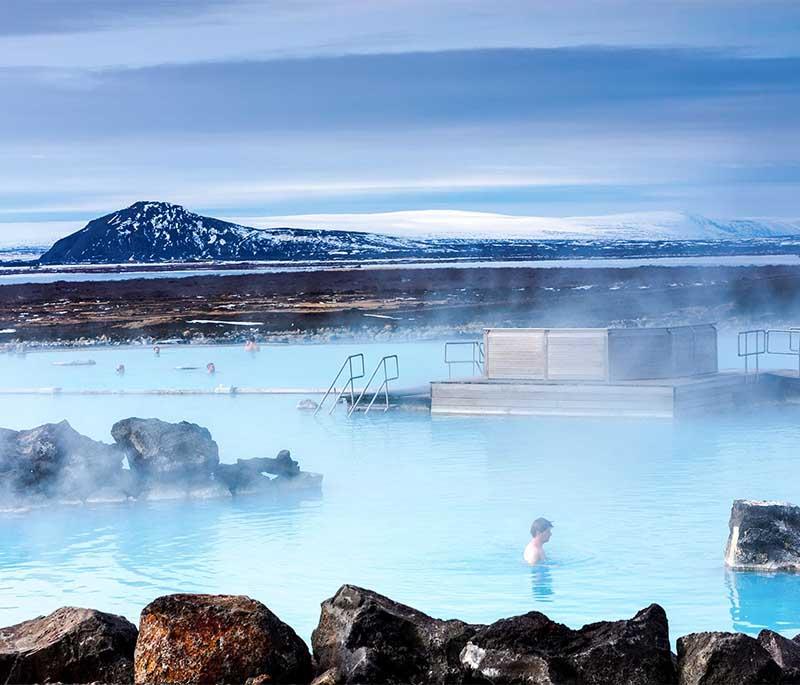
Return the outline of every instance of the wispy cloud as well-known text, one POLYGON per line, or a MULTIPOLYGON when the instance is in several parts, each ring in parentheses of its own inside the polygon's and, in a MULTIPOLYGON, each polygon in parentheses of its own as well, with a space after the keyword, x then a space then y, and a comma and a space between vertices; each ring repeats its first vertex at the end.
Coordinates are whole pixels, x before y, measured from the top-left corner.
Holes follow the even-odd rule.
POLYGON ((724 214, 797 214, 800 124, 795 114, 800 108, 800 4, 783 0, 571 0, 440 0, 307 0, 266 2, 253 0, 7 0, 0 4, 0 87, 6 106, 0 108, 0 216, 5 220, 80 218, 143 198, 179 201, 202 211, 275 215, 427 208, 454 208, 531 214, 667 209, 724 214))

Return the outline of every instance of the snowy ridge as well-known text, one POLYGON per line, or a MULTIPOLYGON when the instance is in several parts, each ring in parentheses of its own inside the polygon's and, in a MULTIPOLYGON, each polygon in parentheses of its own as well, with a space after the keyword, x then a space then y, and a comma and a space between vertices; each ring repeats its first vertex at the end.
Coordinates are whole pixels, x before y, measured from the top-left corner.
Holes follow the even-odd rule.
POLYGON ((800 235, 800 219, 714 219, 691 213, 661 211, 617 214, 598 216, 554 217, 520 216, 494 213, 451 210, 421 210, 366 214, 321 214, 286 216, 248 217, 240 219, 253 226, 290 225, 301 228, 324 226, 335 229, 420 238, 568 240, 716 240, 758 238, 800 235))
POLYGON ((790 240, 800 235, 800 220, 747 220, 719 221, 696 215, 666 212, 589 217, 559 218, 525 217, 475 212, 425 211, 362 215, 312 215, 248 219, 263 229, 195 214, 180 206, 161 202, 137 202, 130 207, 90 221, 84 228, 57 241, 40 259, 42 265, 149 263, 206 261, 225 262, 258 261, 300 262, 349 260, 353 261, 411 259, 560 259, 572 257, 600 257, 661 255, 763 253, 773 251, 778 235, 790 240), (266 227, 291 223, 293 228, 266 227))

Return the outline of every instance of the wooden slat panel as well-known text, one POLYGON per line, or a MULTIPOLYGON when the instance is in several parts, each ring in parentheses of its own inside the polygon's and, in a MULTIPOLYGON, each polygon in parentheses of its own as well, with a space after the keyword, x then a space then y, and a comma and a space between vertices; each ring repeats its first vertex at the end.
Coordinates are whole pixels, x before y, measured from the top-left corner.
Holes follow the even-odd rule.
POLYGON ((489 329, 486 334, 486 374, 488 378, 542 379, 545 377, 545 333, 543 329, 489 329))
POLYGON ((547 378, 557 380, 605 380, 608 374, 607 365, 607 329, 549 330, 547 336, 547 378))
POLYGON ((488 383, 481 384, 432 383, 432 413, 544 415, 597 416, 671 416, 673 409, 673 392, 670 386, 641 386, 637 387, 567 384, 569 385, 488 383))

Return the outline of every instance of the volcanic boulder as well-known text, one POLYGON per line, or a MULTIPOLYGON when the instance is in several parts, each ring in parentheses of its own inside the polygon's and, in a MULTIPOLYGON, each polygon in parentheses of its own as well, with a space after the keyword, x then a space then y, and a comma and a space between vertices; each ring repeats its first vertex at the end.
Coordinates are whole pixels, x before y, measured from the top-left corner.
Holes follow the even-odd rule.
POLYGON ((730 531, 725 556, 726 565, 737 570, 783 571, 800 571, 800 507, 787 503, 741 500, 735 500, 732 507, 729 524, 730 531))
POLYGON ((679 681, 680 685, 729 685, 733 683, 740 685, 759 685, 780 682, 782 677, 781 668, 758 640, 741 633, 711 632, 691 633, 677 640, 679 681))
POLYGON ((127 418, 112 425, 112 437, 126 452, 131 469, 145 482, 163 482, 201 483, 209 480, 219 463, 218 446, 207 429, 190 422, 170 423, 155 419, 127 418))
POLYGON ((215 477, 229 488, 233 494, 250 494, 262 492, 280 485, 284 490, 293 488, 287 488, 287 483, 302 489, 318 487, 322 478, 317 474, 301 472, 298 462, 292 459, 289 450, 281 450, 275 458, 262 458, 240 459, 234 464, 219 464, 215 473, 215 477), (267 474, 272 474, 277 478, 271 478, 267 474))
POLYGON ((266 606, 245 596, 175 594, 158 598, 143 609, 140 622, 140 634, 135 653, 135 683, 243 683, 249 679, 265 676, 273 683, 308 683, 311 679, 311 658, 307 647, 291 628, 278 619, 266 606))
POLYGON ((49 682, 82 683, 98 682, 111 683, 133 683, 133 659, 137 636, 137 628, 123 617, 88 609, 64 607, 48 615, 0 629, 0 683, 42 683, 49 682))
POLYGON ((566 682, 632 684, 636 685, 673 683, 677 679, 669 642, 667 616, 660 606, 654 604, 638 612, 632 619, 589 624, 576 631, 557 623, 538 612, 500 620, 477 631, 461 652, 460 658, 470 682, 499 683, 561 683, 566 682))
POLYGON ((344 584, 333 597, 322 603, 319 625, 312 634, 312 646, 320 682, 329 683, 457 683, 463 680, 458 655, 478 628, 457 620, 439 620, 371 591, 344 584))
POLYGON ((29 430, 17 431, 0 429, 0 486, 7 494, 15 496, 37 496, 84 499, 102 487, 116 486, 122 475, 122 460, 124 455, 114 446, 95 441, 75 431, 67 421, 53 424, 45 424, 29 430))
POLYGON ((800 683, 800 641, 798 636, 791 640, 773 631, 764 629, 759 633, 757 640, 766 650, 782 670, 782 683, 800 683))

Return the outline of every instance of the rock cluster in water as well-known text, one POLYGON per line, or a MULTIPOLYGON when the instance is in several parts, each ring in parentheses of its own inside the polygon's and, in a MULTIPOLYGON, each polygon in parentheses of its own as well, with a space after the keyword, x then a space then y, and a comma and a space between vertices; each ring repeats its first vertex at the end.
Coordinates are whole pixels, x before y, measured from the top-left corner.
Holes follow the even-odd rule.
POLYGON ((800 507, 784 502, 778 502, 743 500, 735 500, 733 504, 729 524, 730 531, 725 556, 726 565, 736 570, 775 571, 800 571, 800 507))
POLYGON ((285 489, 319 489, 321 482, 321 475, 301 471, 286 449, 275 458, 240 459, 234 464, 220 464, 218 445, 206 428, 188 422, 170 423, 154 419, 127 418, 114 424, 111 431, 115 444, 99 442, 78 433, 65 421, 20 431, 0 429, 0 505, 32 504, 51 501, 70 502, 118 502, 130 499, 170 499, 188 497, 228 497, 241 494, 279 492, 285 489), (130 468, 123 468, 126 458, 130 468))
POLYGON ((88 609, 64 608, 46 616, 0 630, 0 681, 7 684, 41 682, 100 683, 215 683, 344 685, 358 683, 415 684, 522 683, 549 685, 557 683, 626 685, 800 683, 800 635, 792 640, 765 629, 755 638, 738 633, 717 632, 695 633, 677 639, 677 657, 670 650, 667 616, 655 603, 626 620, 598 622, 573 630, 536 611, 486 624, 437 619, 369 590, 347 585, 323 603, 319 623, 312 636, 311 651, 299 636, 263 604, 246 596, 177 594, 160 597, 142 610, 139 630, 124 618, 88 609))

